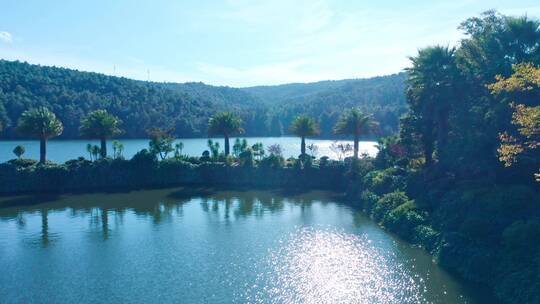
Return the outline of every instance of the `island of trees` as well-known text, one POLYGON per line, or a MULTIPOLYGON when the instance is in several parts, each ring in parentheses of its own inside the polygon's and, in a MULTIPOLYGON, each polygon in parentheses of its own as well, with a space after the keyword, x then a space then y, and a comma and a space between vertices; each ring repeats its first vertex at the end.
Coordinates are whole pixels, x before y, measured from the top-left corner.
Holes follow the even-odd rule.
MULTIPOLYGON (((362 209, 380 224, 403 238, 428 250, 442 266, 464 279, 491 290, 504 303, 540 303, 540 21, 526 17, 509 17, 490 11, 465 21, 459 26, 466 36, 457 47, 433 46, 422 49, 411 59, 412 65, 406 72, 406 111, 400 120, 399 134, 378 139, 379 154, 373 158, 358 153, 358 139, 386 128, 384 120, 361 107, 348 107, 333 120, 333 134, 348 135, 354 139, 353 147, 341 147, 350 156, 342 160, 332 160, 325 156, 315 158, 314 147, 305 146, 305 138, 320 134, 322 125, 329 122, 307 110, 290 119, 288 130, 301 141, 298 158, 283 159, 279 145, 264 147, 258 143, 250 145, 244 139, 229 143, 230 136, 250 132, 251 124, 244 120, 242 110, 218 111, 205 122, 205 133, 223 137, 223 151, 220 142, 209 141, 207 150, 198 157, 182 155, 183 144, 175 142, 175 132, 162 126, 147 127, 144 131, 150 137, 149 148, 141 151, 129 160, 123 159, 121 142, 116 141, 112 155, 105 150, 105 141, 131 128, 131 122, 105 107, 91 111, 77 120, 61 119, 55 115, 55 108, 50 106, 23 110, 12 128, 40 140, 42 149, 40 162, 23 159, 24 147, 18 147, 13 151, 18 158, 0 165, 0 192, 91 189, 105 186, 165 186, 177 183, 204 183, 208 185, 322 187, 345 191, 351 204, 362 209), (66 130, 65 121, 78 130, 77 136, 99 139, 102 146, 89 147, 90 161, 83 157, 60 164, 46 162, 46 141, 66 130)), ((250 92, 268 92, 266 88, 250 88, 250 92)))

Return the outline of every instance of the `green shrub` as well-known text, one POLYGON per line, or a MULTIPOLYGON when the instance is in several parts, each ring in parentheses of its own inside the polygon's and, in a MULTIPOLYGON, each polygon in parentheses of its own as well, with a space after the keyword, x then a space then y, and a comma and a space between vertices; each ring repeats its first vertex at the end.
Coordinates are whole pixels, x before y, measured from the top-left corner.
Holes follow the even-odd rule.
POLYGON ((365 175, 373 170, 373 166, 372 159, 368 158, 358 159, 352 158, 349 164, 349 169, 347 173, 346 174, 348 178, 354 179, 365 176, 365 175))
POLYGON ((397 169, 391 168, 383 170, 375 170, 370 172, 366 174, 362 180, 364 187, 375 193, 379 195, 389 192, 398 190, 401 191, 405 190, 406 179, 402 171, 397 169))
POLYGON ((500 260, 497 264, 495 285, 497 294, 502 298, 506 299, 510 303, 540 303, 540 297, 540 263, 540 219, 526 220, 520 220, 515 222, 504 230, 502 238, 502 249, 499 255, 500 260))
POLYGON ((248 167, 250 168, 254 166, 254 158, 253 151, 252 149, 248 147, 245 151, 241 152, 239 156, 240 164, 243 167, 248 167))
POLYGON ((210 151, 206 150, 202 152, 202 156, 200 157, 200 161, 203 162, 209 162, 211 159, 210 155, 210 151))
POLYGON ((362 207, 367 213, 371 213, 375 205, 380 198, 379 196, 372 192, 368 190, 364 190, 360 195, 360 199, 362 207))
POLYGON ((139 168, 147 168, 154 167, 157 162, 157 155, 151 152, 146 149, 143 149, 135 154, 129 162, 133 165, 139 168))
POLYGON ((73 169, 83 167, 92 165, 92 161, 88 160, 87 160, 83 157, 79 157, 79 158, 66 161, 65 164, 69 169, 73 169))
POLYGON ((414 236, 412 240, 414 243, 419 244, 426 248, 428 251, 432 252, 436 248, 440 238, 440 233, 435 230, 430 226, 422 224, 414 227, 414 236))
POLYGON ((259 165, 262 167, 280 168, 281 167, 283 166, 285 161, 284 161, 283 157, 273 154, 268 155, 270 156, 265 157, 260 161, 259 165))
POLYGON ((7 162, 10 164, 15 166, 19 168, 25 168, 37 165, 38 161, 37 160, 29 159, 25 159, 20 158, 16 159, 13 159, 7 162))
POLYGON ((328 166, 329 162, 329 157, 327 156, 322 156, 319 161, 319 163, 320 167, 324 167, 328 166))
POLYGON ((515 251, 517 253, 524 253, 528 254, 531 248, 531 244, 537 245, 540 244, 540 221, 537 219, 527 221, 519 220, 515 222, 504 230, 502 236, 502 241, 504 246, 509 250, 515 251))
POLYGON ((308 168, 312 167, 313 161, 313 157, 310 155, 306 154, 300 154, 296 163, 296 168, 301 169, 308 168))
POLYGON ((399 206, 408 202, 409 202, 409 199, 405 193, 399 191, 395 191, 384 195, 376 202, 372 212, 372 215, 375 220, 380 221, 386 216, 394 209, 399 206))
POLYGON ((413 201, 407 201, 392 210, 382 218, 383 225, 396 232, 400 235, 408 240, 412 240, 415 233, 414 229, 419 225, 426 223, 426 218, 424 214, 419 210, 413 201))

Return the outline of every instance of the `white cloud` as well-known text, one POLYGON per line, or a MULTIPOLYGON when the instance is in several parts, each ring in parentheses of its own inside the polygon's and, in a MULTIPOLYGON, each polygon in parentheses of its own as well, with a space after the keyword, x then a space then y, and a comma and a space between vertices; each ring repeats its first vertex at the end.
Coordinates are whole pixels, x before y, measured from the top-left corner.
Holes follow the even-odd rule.
POLYGON ((318 75, 313 73, 307 73, 303 70, 308 63, 307 61, 300 60, 296 61, 284 62, 277 63, 256 65, 244 68, 237 68, 228 66, 205 63, 199 63, 197 66, 198 71, 206 78, 209 83, 221 85, 225 84, 235 86, 255 85, 264 84, 273 84, 287 82, 296 82, 315 81, 319 80, 322 75, 318 75))
POLYGON ((330 7, 327 1, 323 0, 299 0, 295 1, 283 0, 277 0, 261 2, 256 2, 248 0, 230 0, 226 2, 225 10, 210 13, 211 17, 226 22, 230 22, 238 24, 244 27, 248 30, 254 30, 258 31, 272 29, 272 32, 276 31, 284 31, 288 34, 294 33, 301 34, 312 33, 322 29, 329 25, 336 14, 330 7))
POLYGON ((230 19, 262 32, 267 23, 276 26, 285 26, 291 30, 280 30, 284 36, 270 38, 273 44, 254 56, 255 60, 245 60, 242 65, 217 61, 203 61, 197 65, 200 77, 213 84, 226 84, 234 86, 247 86, 265 84, 278 84, 290 82, 306 82, 330 79, 359 78, 396 73, 409 65, 408 57, 416 54, 418 49, 433 44, 456 45, 463 35, 456 29, 463 17, 458 15, 455 10, 444 13, 439 21, 431 23, 434 28, 426 27, 424 20, 433 16, 433 9, 412 9, 404 19, 403 12, 389 11, 379 11, 361 6, 346 11, 334 9, 324 1, 313 1, 300 11, 281 8, 281 13, 273 11, 275 1, 265 2, 264 6, 244 6, 242 0, 236 0, 237 9, 225 13, 230 19), (262 17, 266 11, 267 18, 262 17))
POLYGON ((11 33, 4 31, 0 31, 0 42, 9 43, 11 43, 13 41, 11 33))

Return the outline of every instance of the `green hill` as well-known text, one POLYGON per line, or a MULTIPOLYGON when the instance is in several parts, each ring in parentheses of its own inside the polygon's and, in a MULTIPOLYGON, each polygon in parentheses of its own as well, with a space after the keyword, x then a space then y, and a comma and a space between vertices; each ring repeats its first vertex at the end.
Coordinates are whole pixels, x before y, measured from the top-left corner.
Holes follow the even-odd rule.
POLYGON ((343 109, 354 106, 358 106, 373 114, 381 123, 383 132, 388 134, 397 131, 399 115, 405 110, 404 85, 404 74, 356 80, 324 81, 315 83, 237 88, 212 86, 201 83, 161 83, 141 81, 89 72, 82 72, 69 69, 36 65, 15 61, 0 60, 0 120, 6 127, 2 137, 15 138, 19 137, 14 127, 20 114, 27 109, 39 106, 46 106, 56 113, 66 126, 62 138, 75 138, 79 136, 78 128, 80 119, 89 112, 96 109, 105 109, 124 120, 125 138, 145 138, 147 129, 153 126, 175 129, 176 135, 180 137, 206 136, 206 121, 215 112, 229 110, 237 112, 243 118, 247 136, 283 135, 287 133, 288 126, 293 117, 301 113, 307 113, 320 120, 322 136, 330 136, 332 126, 343 109))
POLYGON ((332 135, 332 128, 343 110, 352 107, 361 107, 365 112, 372 113, 381 124, 381 130, 383 134, 390 134, 398 131, 399 118, 406 110, 404 97, 406 73, 364 79, 353 79, 334 81, 325 81, 303 84, 290 84, 275 86, 261 86, 242 89, 257 97, 266 105, 274 106, 273 112, 278 114, 283 125, 287 126, 297 113, 305 113, 318 118, 321 130, 321 135, 327 137, 332 135))

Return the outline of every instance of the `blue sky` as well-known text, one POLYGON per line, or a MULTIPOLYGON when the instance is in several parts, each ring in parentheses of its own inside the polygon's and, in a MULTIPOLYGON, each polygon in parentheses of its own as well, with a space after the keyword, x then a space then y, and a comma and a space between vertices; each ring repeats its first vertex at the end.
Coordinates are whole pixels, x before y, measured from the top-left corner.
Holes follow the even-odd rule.
POLYGON ((462 35, 457 28, 461 21, 488 9, 496 9, 505 14, 540 17, 540 0, 488 1, 457 0, 449 1, 419 0, 340 1, 294 0, 283 1, 279 0, 254 1, 240 0, 221 1, 123 0, 62 1, 52 0, 2 0, 0 12, 0 58, 12 60, 16 59, 46 65, 53 65, 145 80, 177 82, 198 81, 216 85, 237 86, 268 85, 295 82, 308 82, 330 79, 359 78, 396 73, 408 65, 407 56, 414 55, 419 48, 434 44, 456 45, 462 35))

